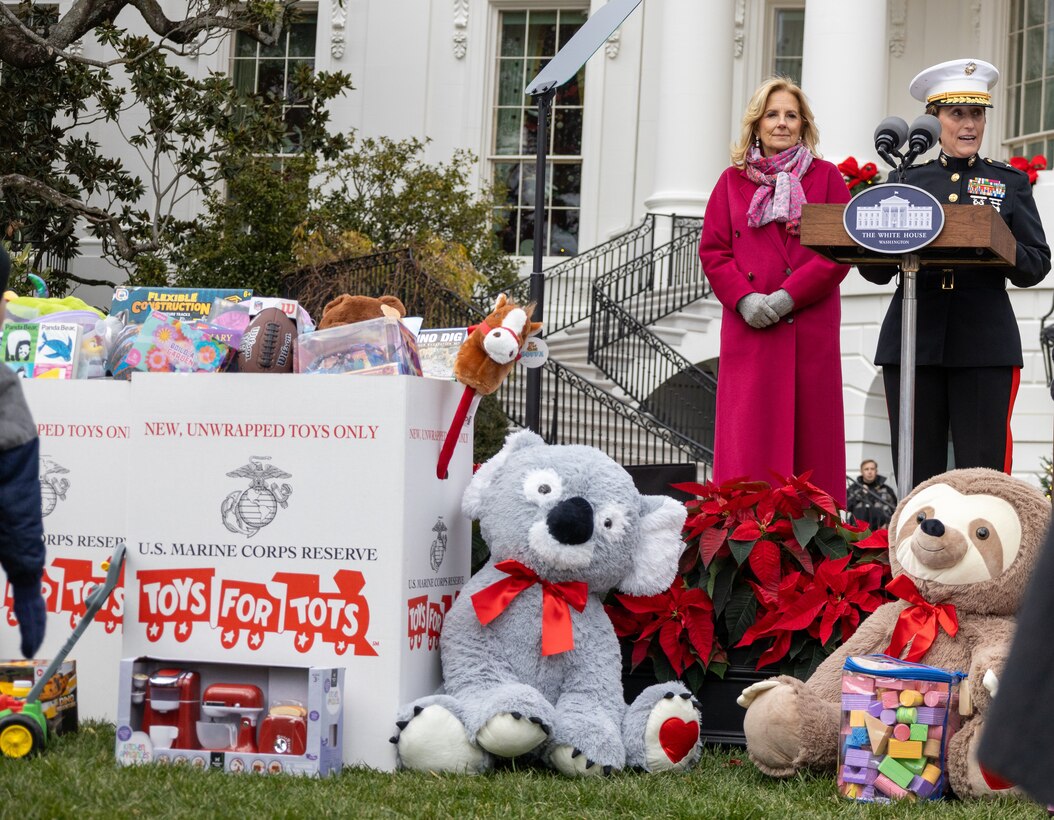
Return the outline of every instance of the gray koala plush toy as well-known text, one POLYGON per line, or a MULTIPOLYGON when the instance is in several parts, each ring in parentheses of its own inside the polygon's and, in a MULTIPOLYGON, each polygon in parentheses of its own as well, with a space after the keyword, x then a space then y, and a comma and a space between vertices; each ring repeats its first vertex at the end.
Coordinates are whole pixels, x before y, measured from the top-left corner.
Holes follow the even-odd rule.
POLYGON ((398 715, 395 742, 401 767, 424 771, 482 772, 492 768, 495 759, 529 755, 569 776, 605 774, 628 765, 650 771, 687 770, 700 756, 698 704, 680 681, 650 686, 627 708, 622 694, 620 647, 601 600, 612 587, 637 596, 664 592, 674 579, 683 545, 680 536, 687 511, 669 496, 640 496, 627 472, 599 450, 584 446, 548 446, 532 431, 510 434, 502 450, 478 470, 463 496, 463 513, 478 520, 492 557, 468 582, 445 617, 441 638, 442 691, 404 706, 398 715))

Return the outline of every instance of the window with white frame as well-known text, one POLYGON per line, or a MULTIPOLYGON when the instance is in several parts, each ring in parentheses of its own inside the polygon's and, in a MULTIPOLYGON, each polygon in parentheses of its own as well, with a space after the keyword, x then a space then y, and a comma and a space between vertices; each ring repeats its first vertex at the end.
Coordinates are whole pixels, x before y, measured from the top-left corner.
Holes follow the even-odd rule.
POLYGON ((799 7, 775 6, 772 10, 771 23, 772 27, 771 74, 789 77, 797 84, 801 84, 805 8, 799 7))
MULTIPOLYGON (((503 249, 510 254, 532 255, 534 244, 535 159, 538 135, 537 104, 522 92, 528 83, 587 20, 586 10, 531 10, 504 10, 499 13, 499 32, 495 74, 490 161, 493 178, 506 187, 506 203, 497 211, 496 227, 503 249)), ((545 255, 568 256, 578 253, 582 157, 582 136, 585 68, 557 91, 551 111, 548 134, 544 221, 545 255)))
POLYGON ((1010 0, 1009 36, 1005 141, 1010 154, 1031 157, 1039 153, 1049 158, 1054 152, 1054 10, 1046 0, 1010 0))
POLYGON ((283 154, 296 154, 299 148, 299 128, 305 121, 309 113, 305 101, 297 100, 293 86, 294 74, 302 64, 313 70, 315 63, 315 47, 318 15, 313 11, 303 13, 298 20, 286 28, 278 42, 271 46, 266 46, 241 32, 236 35, 233 59, 233 81, 237 90, 246 95, 258 95, 283 101, 283 119, 287 127, 283 154))

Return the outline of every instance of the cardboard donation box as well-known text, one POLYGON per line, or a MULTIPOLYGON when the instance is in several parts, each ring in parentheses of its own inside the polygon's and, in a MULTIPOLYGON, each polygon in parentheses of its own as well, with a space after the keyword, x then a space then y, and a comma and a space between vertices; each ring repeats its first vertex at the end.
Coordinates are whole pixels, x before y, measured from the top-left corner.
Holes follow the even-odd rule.
MULTIPOLYGON (((46 636, 37 657, 50 658, 62 647, 85 612, 85 596, 106 577, 102 566, 125 535, 125 486, 129 479, 129 383, 98 380, 26 380, 21 384, 40 436, 40 484, 47 559, 42 585, 48 613, 46 636)), ((82 719, 115 720, 117 674, 121 657, 121 627, 123 616, 123 591, 119 586, 70 652, 79 679, 77 712, 82 719)), ((9 585, 0 580, 0 658, 20 658, 20 642, 9 585)))
POLYGON ((342 766, 341 742, 342 738, 344 669, 233 665, 224 663, 193 663, 146 657, 121 661, 120 690, 115 752, 118 762, 126 765, 146 763, 180 765, 234 772, 321 775, 338 773, 342 766))
POLYGON ((165 658, 172 668, 195 670, 204 662, 279 667, 294 663, 323 668, 344 668, 343 762, 391 770, 396 759, 390 742, 398 705, 435 690, 440 681, 438 637, 444 615, 470 572, 470 522, 460 514, 460 500, 471 474, 471 428, 464 429, 446 481, 437 480, 434 470, 445 432, 460 399, 459 385, 407 376, 359 379, 328 375, 242 374, 137 374, 132 381, 131 443, 136 473, 127 483, 128 556, 125 571, 124 656, 165 658))
MULTIPOLYGON (((47 724, 48 734, 60 734, 77 731, 78 726, 77 671, 75 662, 67 660, 63 662, 41 692, 40 701, 47 724)), ((15 697, 24 700, 49 665, 50 660, 12 660, 0 662, 0 694, 15 697)))

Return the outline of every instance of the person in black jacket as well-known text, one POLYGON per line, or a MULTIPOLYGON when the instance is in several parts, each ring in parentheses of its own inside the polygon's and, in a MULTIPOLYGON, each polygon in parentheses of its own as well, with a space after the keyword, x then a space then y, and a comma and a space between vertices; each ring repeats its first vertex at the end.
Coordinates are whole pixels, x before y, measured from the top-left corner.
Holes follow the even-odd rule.
MULTIPOLYGON (((0 362, 0 563, 11 586, 14 612, 19 623, 22 655, 27 658, 33 658, 43 641, 46 624, 46 607, 41 588, 45 556, 39 474, 39 438, 14 370, 0 362)), ((5 249, 0 244, 0 295, 7 289, 10 261, 5 249)), ((0 299, 0 328, 4 319, 4 305, 0 299)))
POLYGON ((874 459, 866 459, 860 465, 861 473, 853 483, 849 484, 847 496, 847 510, 857 522, 866 523, 874 530, 887 527, 898 502, 895 493, 885 482, 886 478, 878 473, 878 465, 874 459))
MULTIPOLYGON (((943 269, 924 268, 918 272, 913 477, 896 476, 899 487, 904 491, 947 469, 949 433, 957 468, 987 467, 1010 472, 1012 452, 1010 420, 1023 362, 1019 330, 1006 290, 1006 280, 1021 288, 1038 285, 1051 269, 1051 255, 1026 173, 979 154, 991 101, 990 88, 999 79, 996 67, 978 59, 962 59, 939 64, 918 74, 909 89, 941 123, 940 152, 937 159, 890 174, 889 182, 902 181, 929 191, 943 204, 989 206, 997 209, 1016 239, 1015 266, 973 265, 943 269)), ((890 425, 894 463, 899 463, 900 346, 902 293, 898 285, 881 328, 875 362, 882 367, 890 425)), ((883 266, 861 268, 864 278, 882 285, 890 281, 897 269, 883 266)))

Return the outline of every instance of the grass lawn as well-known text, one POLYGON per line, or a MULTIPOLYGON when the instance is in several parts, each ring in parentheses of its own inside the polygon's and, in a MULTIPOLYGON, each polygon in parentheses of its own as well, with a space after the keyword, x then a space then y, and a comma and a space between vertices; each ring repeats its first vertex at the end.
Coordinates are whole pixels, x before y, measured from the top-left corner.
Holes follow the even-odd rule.
POLYGON ((542 770, 507 770, 484 776, 441 776, 346 769, 340 776, 322 780, 282 776, 235 775, 170 767, 117 768, 113 758, 114 728, 106 723, 85 723, 78 734, 55 738, 45 754, 26 760, 0 759, 0 818, 82 818, 105 817, 191 818, 348 817, 380 818, 519 817, 562 818, 797 818, 820 817, 883 818, 1046 818, 1046 811, 1035 804, 1006 801, 992 803, 942 802, 881 806, 850 803, 836 796, 833 779, 807 775, 781 782, 762 776, 740 751, 708 750, 699 765, 688 775, 649 775, 627 772, 604 779, 570 780, 542 770))

